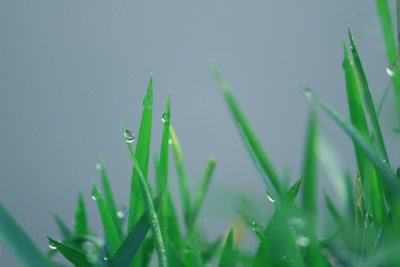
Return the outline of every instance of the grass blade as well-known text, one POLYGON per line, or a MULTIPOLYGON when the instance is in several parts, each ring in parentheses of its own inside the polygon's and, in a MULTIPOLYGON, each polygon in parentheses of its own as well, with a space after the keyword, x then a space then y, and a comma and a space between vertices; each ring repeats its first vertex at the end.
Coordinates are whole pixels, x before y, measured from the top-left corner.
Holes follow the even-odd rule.
MULTIPOLYGON (((147 233, 150 227, 147 214, 145 212, 141 217, 138 222, 134 227, 132 231, 128 234, 126 238, 117 251, 114 256, 110 259, 109 263, 110 267, 128 267, 135 255, 140 246, 144 241, 147 233)), ((154 201, 153 200, 156 211, 158 209, 162 195, 158 195, 154 201)))
POLYGON ((169 190, 167 189, 168 185, 168 175, 169 153, 169 148, 170 132, 169 127, 170 129, 170 97, 168 94, 167 100, 166 109, 162 116, 163 126, 163 131, 161 147, 160 156, 160 172, 162 180, 159 182, 163 183, 158 185, 160 191, 169 190))
POLYGON ((64 240, 68 239, 72 237, 72 233, 71 231, 61 218, 55 213, 52 214, 52 215, 57 225, 59 231, 61 235, 64 240))
POLYGON ((103 161, 99 161, 96 166, 100 173, 100 176, 104 194, 104 199, 105 201, 111 216, 117 229, 119 237, 123 237, 122 223, 120 218, 118 216, 118 212, 109 180, 106 170, 105 165, 103 161))
POLYGON ((368 143, 362 135, 350 122, 345 119, 330 106, 312 92, 310 89, 303 87, 302 90, 306 97, 312 100, 317 104, 339 125, 353 140, 360 148, 374 165, 378 173, 379 177, 383 179, 388 190, 396 195, 400 188, 400 185, 394 173, 390 168, 382 159, 376 151, 373 146, 368 143))
MULTIPOLYGON (((153 89, 153 79, 154 78, 150 77, 146 95, 143 101, 143 110, 135 155, 137 159, 139 165, 135 166, 138 167, 142 170, 144 177, 147 177, 148 171, 148 165, 150 148, 151 140, 152 118, 153 89)), ((141 215, 144 211, 144 200, 141 189, 139 174, 134 165, 132 173, 131 188, 130 197, 128 225, 128 233, 136 223, 141 215)))
POLYGON ((90 231, 88 226, 86 210, 84 200, 82 193, 79 193, 76 210, 75 215, 75 235, 88 235, 90 231))
POLYGON ((110 249, 111 255, 113 255, 117 250, 122 242, 122 236, 120 236, 118 232, 117 227, 114 222, 109 209, 103 197, 100 193, 96 185, 94 183, 91 196, 97 203, 104 230, 107 243, 110 249))
POLYGON ((190 192, 188 184, 188 180, 185 169, 183 154, 180 143, 172 126, 170 126, 170 138, 172 142, 175 159, 176 168, 178 176, 179 187, 183 209, 184 220, 187 226, 191 210, 190 192))
POLYGON ((14 219, 8 212, 0 202, 0 236, 14 253, 22 265, 27 267, 36 266, 51 266, 50 264, 40 250, 32 241, 22 228, 14 219))
POLYGON ((210 157, 208 160, 205 170, 205 172, 202 178, 201 183, 194 202, 191 214, 188 225, 188 228, 191 229, 195 223, 199 213, 206 194, 208 190, 212 176, 214 172, 216 165, 216 160, 214 157, 210 157))
POLYGON ((299 177, 296 182, 291 186, 288 192, 289 203, 293 203, 295 200, 297 196, 301 186, 302 182, 302 177, 299 177))
POLYGON ((235 99, 229 86, 225 81, 221 74, 214 65, 212 66, 212 70, 222 92, 223 92, 226 101, 233 117, 239 128, 240 133, 241 133, 247 148, 254 161, 256 166, 261 173, 262 177, 263 177, 267 187, 271 188, 272 196, 274 199, 278 199, 278 197, 282 196, 282 190, 278 175, 274 167, 270 161, 262 148, 261 142, 257 138, 249 123, 246 118, 244 114, 241 110, 235 99))
POLYGON ((233 244, 234 236, 233 230, 230 230, 230 231, 226 239, 222 253, 220 259, 218 266, 221 267, 234 267, 235 265, 234 252, 233 244))

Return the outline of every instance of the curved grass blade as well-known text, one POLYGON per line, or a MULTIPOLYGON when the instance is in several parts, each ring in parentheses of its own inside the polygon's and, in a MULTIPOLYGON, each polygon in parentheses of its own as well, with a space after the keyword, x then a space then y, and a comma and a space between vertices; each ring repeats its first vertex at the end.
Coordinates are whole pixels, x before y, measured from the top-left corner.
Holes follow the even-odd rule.
POLYGON ((103 197, 100 193, 96 185, 94 183, 91 196, 97 203, 104 230, 107 243, 110 249, 111 255, 113 255, 117 251, 119 247, 122 242, 122 236, 119 235, 117 228, 114 222, 109 209, 103 197))
POLYGON ((233 243, 234 235, 233 230, 230 230, 225 242, 224 246, 220 259, 218 266, 219 267, 232 267, 236 266, 235 261, 234 254, 234 250, 233 243))
POLYGON ((39 249, 21 227, 8 212, 0 202, 0 236, 5 242, 13 252, 22 265, 27 267, 36 266, 50 267, 51 265, 39 249))
POLYGON ((274 199, 277 199, 283 195, 282 187, 280 182, 279 177, 274 167, 268 158, 266 154, 262 148, 261 142, 257 138, 245 116, 236 101, 229 86, 225 81, 223 77, 220 73, 215 66, 215 64, 211 63, 212 70, 220 88, 224 95, 229 108, 234 119, 238 126, 243 138, 247 148, 262 176, 267 187, 271 188, 270 192, 271 192, 274 199))
POLYGON ((80 191, 78 198, 76 210, 75 215, 75 229, 74 231, 75 235, 88 235, 90 231, 89 230, 87 219, 86 210, 83 196, 81 192, 80 191))
POLYGON ((122 228, 122 222, 120 218, 118 216, 118 212, 109 180, 106 170, 105 165, 103 161, 99 161, 96 166, 96 167, 100 173, 100 176, 104 194, 104 199, 108 208, 110 214, 113 220, 117 230, 120 237, 124 236, 122 228))
POLYGON ((175 159, 176 168, 178 176, 179 187, 183 209, 183 214, 186 225, 188 225, 191 209, 190 192, 188 184, 188 180, 185 169, 183 154, 180 143, 172 126, 170 126, 170 138, 172 142, 175 159))
POLYGON ((60 217, 60 216, 55 213, 52 214, 52 215, 57 225, 59 231, 61 235, 64 240, 68 239, 72 237, 72 233, 70 229, 68 227, 60 217))
POLYGON ((94 263, 98 261, 95 257, 91 259, 89 255, 87 255, 82 251, 79 250, 73 247, 48 237, 49 242, 50 246, 54 247, 56 249, 67 259, 76 266, 79 267, 99 267, 99 265, 94 263))
POLYGON ((302 177, 299 177, 295 183, 291 186, 288 192, 288 197, 289 203, 293 203, 295 200, 297 196, 301 186, 302 182, 302 177))
POLYGON ((146 95, 143 101, 143 110, 140 127, 137 144, 136 147, 135 156, 138 162, 138 165, 133 167, 131 183, 131 187, 129 207, 128 232, 130 232, 134 226, 145 209, 144 199, 142 195, 140 178, 137 170, 136 169, 138 166, 142 170, 144 177, 147 177, 148 171, 148 165, 150 148, 151 140, 152 118, 153 89, 153 79, 151 75, 149 82, 146 95))
MULTIPOLYGON (((138 222, 134 227, 132 231, 128 234, 126 238, 117 251, 114 256, 110 259, 109 264, 110 267, 128 267, 142 243, 144 242, 146 235, 150 227, 147 214, 145 212, 141 217, 138 222)), ((157 211, 160 203, 161 198, 161 194, 156 197, 154 201, 154 206, 157 211)))
POLYGON ((202 178, 200 186, 195 199, 188 224, 188 228, 191 229, 195 223, 199 213, 206 194, 208 190, 211 180, 213 174, 216 166, 216 160, 214 157, 210 157, 208 160, 205 170, 205 172, 202 178))
POLYGON ((376 151, 373 146, 368 143, 362 135, 350 122, 345 119, 330 106, 325 102, 317 96, 308 88, 302 87, 301 89, 305 95, 307 97, 315 102, 320 107, 342 128, 353 140, 360 148, 374 165, 377 171, 380 178, 382 178, 386 186, 390 192, 394 193, 395 196, 400 189, 400 185, 394 173, 386 163, 382 159, 376 151))

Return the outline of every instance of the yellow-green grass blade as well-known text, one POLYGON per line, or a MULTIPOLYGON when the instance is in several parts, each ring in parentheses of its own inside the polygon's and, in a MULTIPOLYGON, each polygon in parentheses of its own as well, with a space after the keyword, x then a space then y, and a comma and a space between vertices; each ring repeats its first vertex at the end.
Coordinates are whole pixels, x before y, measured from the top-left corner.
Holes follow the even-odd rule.
POLYGON ((234 238, 234 234, 233 230, 234 229, 230 230, 228 235, 225 241, 224 247, 221 254, 220 259, 218 266, 219 267, 232 267, 236 266, 234 254, 234 246, 233 242, 234 238))
POLYGON ((382 154, 384 160, 388 161, 388 165, 389 164, 387 151, 385 145, 380 125, 378 118, 373 100, 371 94, 370 89, 366 75, 360 58, 355 40, 349 27, 348 31, 350 42, 351 50, 353 57, 355 69, 357 73, 361 85, 361 89, 367 113, 368 113, 369 119, 371 123, 372 128, 378 147, 379 150, 382 154))
POLYGON ((140 127, 137 144, 136 147, 135 156, 137 159, 138 165, 134 165, 132 173, 131 186, 129 208, 128 229, 128 233, 132 229, 145 209, 144 198, 142 194, 140 178, 137 169, 138 167, 142 170, 143 176, 147 179, 150 148, 151 140, 152 118, 153 90, 153 79, 151 76, 150 78, 146 94, 143 101, 143 110, 140 127))
POLYGON ((58 214, 54 213, 52 215, 56 224, 61 235, 64 240, 68 239, 72 237, 72 233, 71 231, 68 227, 60 217, 58 214))
POLYGON ((201 183, 196 195, 189 220, 188 225, 189 230, 193 227, 195 223, 199 213, 206 194, 208 190, 211 181, 216 165, 216 159, 213 157, 209 157, 205 170, 204 174, 202 178, 201 183))
POLYGON ((296 181, 290 188, 288 192, 288 197, 289 203, 293 203, 295 200, 297 196, 301 186, 302 182, 302 177, 299 177, 296 181))
POLYGON ((268 158, 262 147, 261 143, 256 136, 245 116, 238 104, 234 98, 233 94, 229 86, 225 81, 223 77, 216 67, 212 65, 212 70, 220 88, 224 95, 229 108, 234 119, 239 128, 240 132, 248 150, 256 166, 261 173, 265 183, 271 193, 273 198, 277 199, 283 195, 282 187, 280 182, 279 177, 273 165, 268 158))
POLYGON ((313 101, 329 115, 345 132, 360 148, 368 158, 375 167, 379 176, 384 182, 388 190, 395 195, 399 192, 400 188, 400 183, 397 179, 394 173, 386 163, 382 159, 378 152, 374 148, 354 126, 349 121, 344 118, 329 105, 312 92, 309 88, 303 87, 301 89, 307 98, 311 99, 313 101))
POLYGON ((107 206, 111 216, 117 229, 119 236, 122 237, 124 236, 122 226, 122 222, 120 218, 118 216, 118 212, 116 204, 114 198, 110 183, 105 166, 104 162, 103 161, 99 161, 96 166, 100 174, 101 181, 103 189, 104 197, 107 206))
POLYGON ((75 227, 74 231, 75 235, 87 235, 90 233, 88 225, 87 218, 86 209, 83 196, 81 192, 80 192, 78 196, 77 207, 76 206, 75 219, 75 227))
POLYGON ((376 0, 377 7, 382 29, 384 40, 386 46, 387 56, 389 64, 388 68, 389 68, 392 73, 392 78, 394 86, 395 97, 396 99, 398 120, 400 121, 400 76, 398 55, 392 22, 388 1, 386 0, 376 0))
MULTIPOLYGON (((110 267, 128 267, 142 243, 144 242, 146 235, 150 227, 150 222, 149 224, 147 213, 144 213, 141 217, 136 225, 134 226, 132 231, 128 234, 126 238, 118 249, 114 256, 110 259, 109 264, 110 267)), ((156 211, 158 209, 162 195, 158 195, 154 201, 153 200, 156 211)), ((153 240, 150 241, 153 243, 153 240)))
POLYGON ((190 192, 188 184, 188 179, 186 174, 184 161, 182 149, 176 134, 172 126, 170 126, 170 140, 171 138, 174 153, 176 169, 177 173, 181 199, 183 208, 183 212, 184 220, 187 226, 189 218, 191 209, 190 192))
MULTIPOLYGON (((75 266, 80 267, 98 267, 101 265, 96 264, 97 260, 97 258, 92 258, 84 252, 73 247, 69 245, 48 237, 49 243, 50 246, 55 248, 56 249, 67 259, 75 266)), ((31 266, 37 266, 35 265, 28 265, 31 266)))
POLYGON ((138 161, 135 154, 133 158, 134 167, 137 171, 140 183, 140 188, 143 193, 142 195, 144 199, 145 209, 147 213, 155 243, 158 254, 159 264, 162 267, 167 267, 168 265, 167 253, 165 244, 160 225, 158 216, 152 198, 148 183, 142 172, 138 161))
POLYGON ((92 194, 91 195, 93 199, 97 202, 97 204, 102 222, 105 235, 107 243, 110 249, 111 255, 115 255, 114 254, 122 243, 122 237, 119 233, 116 226, 106 202, 95 184, 93 184, 92 194))
POLYGON ((317 118, 316 113, 313 109, 310 114, 308 129, 306 140, 305 145, 306 143, 304 158, 302 180, 303 180, 302 195, 302 206, 304 211, 310 218, 310 223, 314 224, 314 219, 317 213, 318 197, 317 164, 317 143, 318 133, 317 118))
POLYGON ((21 264, 21 266, 31 267, 32 266, 51 266, 49 261, 45 257, 37 246, 33 242, 30 238, 21 227, 9 213, 0 202, 0 237, 9 247, 21 264))

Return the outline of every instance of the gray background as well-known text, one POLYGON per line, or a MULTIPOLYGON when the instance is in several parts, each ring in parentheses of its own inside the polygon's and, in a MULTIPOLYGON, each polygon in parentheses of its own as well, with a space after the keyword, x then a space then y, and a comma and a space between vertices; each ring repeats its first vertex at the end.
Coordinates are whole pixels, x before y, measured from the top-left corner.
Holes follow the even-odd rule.
MULTIPOLYGON (((204 225, 212 235, 226 230, 231 220, 236 217, 232 207, 232 196, 237 193, 252 196, 264 211, 265 199, 262 183, 246 152, 224 102, 207 65, 208 56, 214 57, 279 171, 289 165, 294 176, 298 176, 301 163, 306 119, 309 102, 295 87, 300 84, 309 85, 321 96, 343 113, 347 112, 341 66, 342 58, 341 41, 346 35, 346 25, 351 25, 356 36, 374 94, 378 100, 389 78, 385 72, 386 61, 374 1, 356 0, 330 0, 242 1, 237 0, 167 1, 40 0, 36 1, 1 0, 0 5, 0 200, 43 249, 47 247, 46 235, 58 236, 49 212, 57 211, 71 226, 78 189, 85 192, 91 223, 101 233, 96 207, 89 197, 92 181, 98 179, 95 163, 100 157, 106 161, 118 203, 128 203, 131 166, 119 125, 121 119, 134 131, 138 131, 142 100, 150 72, 154 72, 155 85, 153 154, 159 152, 161 125, 161 115, 169 89, 172 101, 172 121, 183 147, 192 189, 196 189, 207 157, 213 154, 218 160, 217 172, 202 212, 204 225)), ((348 167, 354 166, 352 147, 346 136, 321 112, 320 123, 348 167)), ((384 109, 382 123, 389 145, 399 147, 391 130, 395 125, 392 93, 384 109)), ((14 258, 0 241, 0 266, 17 266, 14 258)), ((171 166, 171 187, 176 191, 175 169, 171 166)), ((391 148, 391 155, 398 159, 398 154, 391 148)))

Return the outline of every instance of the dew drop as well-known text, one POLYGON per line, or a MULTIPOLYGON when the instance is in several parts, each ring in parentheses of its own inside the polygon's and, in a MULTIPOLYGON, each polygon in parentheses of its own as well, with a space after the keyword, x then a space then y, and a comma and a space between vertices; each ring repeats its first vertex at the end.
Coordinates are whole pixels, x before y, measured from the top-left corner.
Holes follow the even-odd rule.
POLYGON ((275 203, 275 200, 271 195, 270 193, 267 189, 266 194, 267 200, 271 202, 271 203, 275 203))
POLYGON ((49 244, 49 248, 52 250, 56 250, 57 248, 56 244, 54 242, 50 241, 49 244))
POLYGON ((369 228, 373 226, 374 224, 374 219, 372 213, 367 212, 366 214, 365 212, 364 219, 364 228, 369 228))
POLYGON ((392 66, 394 65, 386 67, 386 69, 385 69, 387 74, 391 77, 394 75, 397 69, 397 66, 392 66))
POLYGON ((297 246, 298 245, 304 247, 308 246, 310 242, 310 239, 304 236, 298 236, 296 239, 297 246))
POLYGON ((99 172, 102 168, 102 167, 100 163, 96 163, 96 168, 99 172))
POLYGON ((168 144, 171 145, 173 144, 173 142, 171 138, 168 140, 168 144))
POLYGON ((164 124, 169 122, 170 118, 170 115, 164 112, 161 117, 161 119, 164 124))
POLYGON ((134 133, 130 130, 126 129, 124 129, 124 136, 126 143, 133 143, 135 141, 135 137, 134 133))
POLYGON ((304 229, 306 225, 305 221, 302 219, 298 217, 292 217, 289 221, 291 226, 295 229, 294 230, 299 232, 300 231, 304 230, 304 229))
POLYGON ((117 211, 117 217, 121 219, 124 218, 124 212, 122 211, 117 211))

